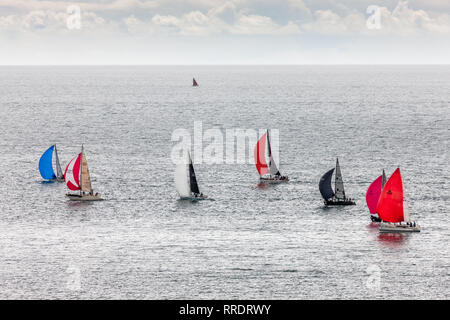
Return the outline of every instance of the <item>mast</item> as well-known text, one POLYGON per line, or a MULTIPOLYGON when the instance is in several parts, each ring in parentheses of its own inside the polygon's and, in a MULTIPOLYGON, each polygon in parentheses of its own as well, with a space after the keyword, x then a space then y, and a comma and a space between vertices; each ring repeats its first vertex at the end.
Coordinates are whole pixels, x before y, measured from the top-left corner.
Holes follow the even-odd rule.
POLYGON ((383 188, 386 183, 387 179, 386 178, 385 171, 383 168, 382 177, 382 184, 381 188, 383 188))
POLYGON ((335 184, 335 197, 341 199, 345 199, 345 194, 343 181, 339 163, 338 159, 337 157, 336 164, 335 184))
POLYGON ((82 180, 83 164, 83 158, 84 150, 84 146, 82 143, 81 156, 81 160, 80 177, 80 196, 81 196, 83 191, 82 184, 82 180))

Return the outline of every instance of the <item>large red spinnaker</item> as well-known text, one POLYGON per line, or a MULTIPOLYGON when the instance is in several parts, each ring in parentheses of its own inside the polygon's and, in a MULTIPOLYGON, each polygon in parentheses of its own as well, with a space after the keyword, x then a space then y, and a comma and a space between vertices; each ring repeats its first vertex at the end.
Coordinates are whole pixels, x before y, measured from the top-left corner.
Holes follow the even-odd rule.
POLYGON ((382 188, 382 176, 379 176, 377 179, 372 182, 368 189, 366 193, 366 202, 368 207, 371 214, 377 214, 376 210, 378 201, 380 197, 382 188))
POLYGON ((376 211, 381 219, 388 222, 400 222, 404 221, 403 194, 403 186, 401 174, 398 167, 386 183, 381 192, 380 198, 377 205, 376 211))
POLYGON ((67 186, 69 189, 74 191, 76 190, 80 190, 79 176, 80 172, 81 156, 81 152, 79 155, 71 160, 67 166, 64 174, 64 178, 67 186))
POLYGON ((258 141, 254 149, 254 158, 256 167, 258 171, 258 172, 261 176, 266 174, 269 173, 268 165, 267 164, 265 158, 265 149, 267 137, 267 133, 265 133, 258 141))

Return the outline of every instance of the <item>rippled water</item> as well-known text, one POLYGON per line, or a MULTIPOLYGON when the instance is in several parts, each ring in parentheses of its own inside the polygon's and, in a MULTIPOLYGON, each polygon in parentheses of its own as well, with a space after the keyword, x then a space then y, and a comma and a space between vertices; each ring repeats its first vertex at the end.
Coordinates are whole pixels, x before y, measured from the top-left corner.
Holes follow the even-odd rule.
POLYGON ((450 66, 429 66, 193 67, 169 67, 0 67, 0 109, 1 115, 0 168, 0 298, 294 298, 449 298, 449 212, 450 66), (288 184, 260 187, 254 165, 196 165, 200 188, 215 200, 192 203, 178 201, 173 181, 174 166, 170 160, 172 131, 178 127, 193 131, 194 120, 203 122, 203 129, 213 128, 280 129, 280 170, 292 178, 288 184), (401 166, 411 214, 423 227, 421 234, 380 236, 376 227, 371 224, 365 202, 365 190, 384 168, 389 175, 397 166, 401 166), (57 144, 63 166, 79 152, 81 143, 85 144, 94 188, 108 200, 96 203, 70 203, 65 197, 65 184, 42 184, 36 165, 42 152, 53 143, 57 144), (324 209, 318 190, 320 176, 335 165, 335 156, 339 156, 347 194, 357 200, 357 206, 324 209), (191 88, 192 76, 197 77, 200 87, 191 88))

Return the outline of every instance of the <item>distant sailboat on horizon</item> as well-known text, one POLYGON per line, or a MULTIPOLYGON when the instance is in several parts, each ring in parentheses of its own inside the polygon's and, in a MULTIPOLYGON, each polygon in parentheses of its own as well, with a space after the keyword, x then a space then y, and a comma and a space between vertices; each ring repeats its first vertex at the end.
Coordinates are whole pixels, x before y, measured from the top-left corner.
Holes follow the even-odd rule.
POLYGON ((381 192, 380 198, 377 204, 376 210, 382 221, 378 230, 382 233, 399 232, 420 232, 421 228, 415 221, 411 221, 408 207, 406 199, 406 195, 404 191, 402 177, 400 172, 400 168, 397 168, 386 183, 381 192))
POLYGON ((198 84, 196 80, 195 79, 194 77, 193 79, 193 85, 194 87, 198 86, 198 84))
POLYGON ((274 160, 271 148, 270 139, 270 133, 268 128, 266 133, 258 140, 254 149, 254 158, 256 167, 258 172, 260 176, 260 180, 264 182, 285 182, 289 181, 288 176, 282 176, 274 160), (268 165, 265 158, 266 148, 266 141, 269 161, 268 165))
POLYGON ((339 162, 337 157, 336 162, 336 167, 326 172, 321 178, 319 184, 319 189, 322 196, 324 200, 325 205, 353 205, 357 204, 350 198, 347 198, 345 194, 344 186, 340 167, 339 162), (333 192, 332 183, 332 177, 335 170, 335 189, 333 192))
POLYGON ((382 175, 381 175, 371 183, 366 193, 366 201, 371 217, 372 222, 381 222, 381 220, 378 215, 376 211, 376 209, 381 193, 382 189, 386 183, 386 177, 384 169, 383 170, 382 175))
POLYGON ((49 180, 64 181, 64 175, 62 171, 58 155, 56 144, 48 148, 42 155, 39 161, 39 171, 43 179, 49 180), (56 174, 53 168, 53 154, 55 154, 55 158, 56 174))
POLYGON ((84 146, 82 146, 81 153, 70 161, 66 168, 64 175, 64 178, 67 186, 70 190, 75 191, 79 190, 81 194, 65 194, 69 199, 73 201, 96 201, 103 200, 98 193, 94 193, 91 183, 90 175, 84 150, 84 146))
POLYGON ((177 165, 175 172, 175 181, 176 189, 179 195, 181 200, 203 200, 208 197, 201 192, 200 192, 194 168, 190 155, 189 151, 184 150, 184 154, 183 161, 177 165))

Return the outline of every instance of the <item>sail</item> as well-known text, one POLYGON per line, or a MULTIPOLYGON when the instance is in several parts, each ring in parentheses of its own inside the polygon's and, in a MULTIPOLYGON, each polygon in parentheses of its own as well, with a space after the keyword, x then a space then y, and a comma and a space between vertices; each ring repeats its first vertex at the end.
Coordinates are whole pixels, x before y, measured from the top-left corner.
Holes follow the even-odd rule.
POLYGON ((80 190, 80 186, 79 179, 80 172, 81 152, 79 155, 71 160, 67 166, 64 174, 64 178, 67 186, 70 190, 80 190))
POLYGON ((342 176, 338 159, 336 161, 336 165, 335 184, 335 194, 336 198, 340 199, 344 199, 345 197, 344 185, 343 183, 342 176))
POLYGON ((386 183, 381 192, 381 194, 376 210, 380 218, 385 221, 390 222, 399 222, 404 221, 403 198, 403 186, 401 174, 398 167, 386 183))
POLYGON ((382 185, 382 176, 379 176, 377 179, 372 182, 368 189, 366 193, 366 202, 368 207, 371 214, 376 214, 376 209, 379 198, 381 193, 382 185))
POLYGON ((331 181, 333 173, 335 169, 333 168, 324 174, 321 178, 319 184, 319 189, 321 194, 325 201, 335 196, 331 185, 331 181))
POLYGON ((190 187, 190 191, 194 193, 195 194, 200 194, 199 188, 198 186, 194 168, 189 154, 189 173, 190 187))
POLYGON ((181 163, 177 164, 175 172, 175 183, 176 189, 180 197, 189 197, 190 195, 190 187, 188 177, 188 171, 187 173, 188 166, 186 154, 185 153, 184 161, 181 163))
POLYGON ((403 193, 404 209, 404 221, 407 222, 411 222, 409 208, 407 198, 406 191, 407 190, 403 189, 403 193))
POLYGON ((256 167, 258 172, 261 176, 266 174, 269 173, 268 166, 265 159, 265 148, 267 136, 266 132, 258 141, 254 149, 254 158, 256 167))
POLYGON ((56 166, 57 174, 56 172, 56 177, 59 179, 63 179, 64 177, 64 175, 62 171, 61 167, 57 150, 56 145, 55 146, 55 150, 56 166))
POLYGON ((56 178, 56 176, 53 169, 52 161, 53 155, 53 151, 55 147, 53 144, 52 146, 45 151, 42 155, 39 161, 39 169, 41 176, 45 179, 52 179, 56 178))
POLYGON ((385 174, 385 170, 383 168, 382 179, 382 189, 386 183, 387 179, 385 174))
POLYGON ((81 190, 84 192, 89 193, 92 191, 91 182, 87 161, 84 150, 84 147, 82 147, 81 158, 81 171, 80 182, 81 190))
POLYGON ((193 86, 198 86, 198 84, 195 79, 194 77, 193 79, 193 86))
POLYGON ((269 162, 269 166, 270 174, 274 176, 276 176, 274 175, 280 176, 280 173, 273 158, 272 151, 271 153, 270 137, 269 130, 267 130, 267 138, 268 150, 269 162))

